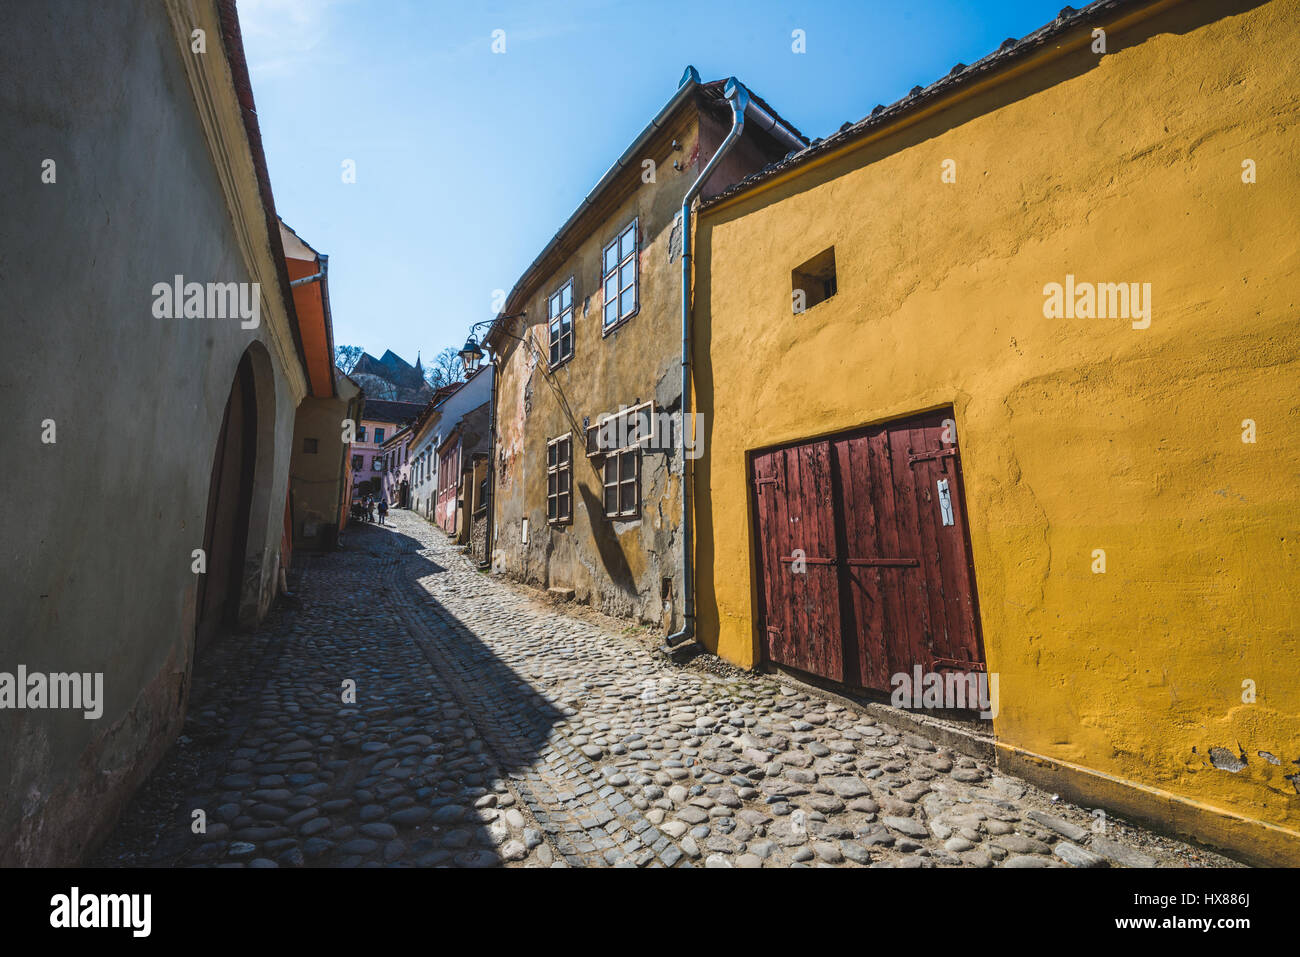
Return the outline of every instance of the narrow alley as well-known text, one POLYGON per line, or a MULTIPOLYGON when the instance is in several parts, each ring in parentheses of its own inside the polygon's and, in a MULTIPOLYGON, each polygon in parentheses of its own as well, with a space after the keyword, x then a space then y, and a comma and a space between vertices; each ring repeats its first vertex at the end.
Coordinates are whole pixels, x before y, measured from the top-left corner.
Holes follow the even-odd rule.
POLYGON ((184 735, 129 806, 93 863, 99 866, 831 866, 1233 866, 1228 859, 1058 801, 975 760, 887 726, 853 707, 768 676, 671 662, 654 651, 655 637, 610 630, 560 611, 522 589, 483 574, 436 528, 409 511, 394 509, 386 527, 355 522, 341 551, 311 556, 296 567, 291 593, 256 632, 219 641, 198 663, 184 735), (344 703, 345 682, 355 682, 355 703, 344 703))

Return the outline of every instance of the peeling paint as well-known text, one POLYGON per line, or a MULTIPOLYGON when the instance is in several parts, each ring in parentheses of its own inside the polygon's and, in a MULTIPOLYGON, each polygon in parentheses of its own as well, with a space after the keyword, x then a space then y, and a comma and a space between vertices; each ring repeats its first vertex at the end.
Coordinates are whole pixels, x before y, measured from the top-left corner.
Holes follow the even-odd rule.
MULTIPOLYGON (((665 620, 662 581, 669 578, 673 594, 680 594, 680 479, 671 469, 676 455, 648 450, 641 451, 641 511, 633 521, 605 517, 602 463, 585 455, 584 420, 593 424, 602 415, 652 399, 659 413, 681 410, 681 259, 672 255, 675 221, 680 245, 680 206, 686 190, 697 175, 701 140, 714 149, 729 126, 729 108, 713 102, 706 108, 689 105, 669 119, 647 147, 647 156, 657 161, 656 183, 641 183, 639 163, 595 201, 596 209, 548 269, 548 275, 507 307, 510 313, 525 312, 523 335, 537 343, 536 351, 503 335, 498 417, 505 479, 495 493, 496 522, 503 529, 529 519, 530 544, 506 535, 498 543, 502 574, 539 586, 565 588, 607 614, 660 625, 665 620), (602 250, 635 218, 639 228, 637 311, 610 329, 603 328, 602 250), (567 433, 574 436, 572 523, 548 526, 546 442, 567 433), (571 278, 574 302, 585 304, 574 320, 574 355, 553 369, 548 366, 548 297, 571 278), (684 155, 691 159, 673 166, 684 155)), ((744 176, 786 152, 751 130, 740 143, 728 175, 744 176)), ((681 610, 671 602, 668 628, 680 627, 681 610)))
POLYGON ((1208 752, 1210 763, 1216 768, 1234 773, 1244 770, 1247 766, 1245 753, 1235 754, 1227 749, 1220 747, 1211 747, 1208 752))

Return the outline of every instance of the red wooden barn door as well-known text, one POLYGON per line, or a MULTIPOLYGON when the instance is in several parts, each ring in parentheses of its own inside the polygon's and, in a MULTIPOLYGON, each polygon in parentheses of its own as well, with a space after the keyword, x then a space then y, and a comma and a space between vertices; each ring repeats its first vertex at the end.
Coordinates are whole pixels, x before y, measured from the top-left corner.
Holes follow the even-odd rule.
POLYGON ((925 672, 953 668, 966 671, 983 669, 961 477, 951 411, 941 411, 877 427, 835 442, 836 466, 844 492, 846 533, 846 609, 854 621, 845 631, 857 640, 858 681, 865 687, 888 691, 892 674, 911 673, 916 664, 925 672))
POLYGON ((843 643, 830 448, 826 441, 758 454, 752 462, 759 531, 758 542, 762 582, 764 643, 768 660, 839 681, 844 680, 843 643))
POLYGON ((983 670, 983 660, 959 462, 950 409, 888 424, 828 440, 758 454, 753 459, 765 643, 769 660, 867 688, 890 691, 892 674, 946 669, 983 670), (807 556, 807 574, 791 572, 796 548, 807 556))

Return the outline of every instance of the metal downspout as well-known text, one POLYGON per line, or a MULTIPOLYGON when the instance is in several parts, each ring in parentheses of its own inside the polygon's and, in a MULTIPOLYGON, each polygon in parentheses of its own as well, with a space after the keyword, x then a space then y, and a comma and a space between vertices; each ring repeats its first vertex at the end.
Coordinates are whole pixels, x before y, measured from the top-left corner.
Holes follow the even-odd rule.
POLYGON ((681 431, 682 567, 684 606, 683 624, 680 630, 666 637, 661 650, 667 652, 695 637, 695 625, 692 508, 688 478, 686 430, 691 427, 690 336, 692 264, 691 243, 691 206, 716 166, 740 138, 744 128, 746 112, 750 104, 749 92, 733 77, 727 81, 724 92, 733 112, 732 128, 682 199, 682 277, 681 284, 682 338, 681 375, 681 431))
POLYGON ((487 493, 488 497, 485 536, 485 551, 484 560, 477 566, 481 569, 490 568, 492 564, 493 548, 492 536, 495 530, 495 493, 496 471, 495 459, 496 451, 496 422, 497 358, 495 352, 491 361, 492 371, 492 381, 490 391, 488 469, 487 493))

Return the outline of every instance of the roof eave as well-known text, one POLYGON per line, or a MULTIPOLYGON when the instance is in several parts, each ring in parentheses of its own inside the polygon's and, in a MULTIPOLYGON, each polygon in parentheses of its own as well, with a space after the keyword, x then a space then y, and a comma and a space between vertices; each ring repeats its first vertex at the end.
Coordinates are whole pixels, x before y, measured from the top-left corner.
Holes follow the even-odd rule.
MULTIPOLYGON (((807 167, 848 152, 879 136, 892 127, 939 108, 951 97, 968 93, 979 83, 995 84, 1009 77, 1013 68, 1043 54, 1043 47, 1096 17, 1128 10, 1134 11, 1130 23, 1147 17, 1184 0, 1096 0, 1082 9, 1065 8, 1057 18, 1018 40, 1006 40, 1002 46, 968 66, 959 64, 947 75, 922 89, 916 89, 888 106, 878 106, 866 117, 851 126, 813 143, 800 153, 773 163, 701 203, 701 211, 716 209, 797 174, 807 167)), ((1047 54, 1052 59, 1067 51, 1057 50, 1047 54)))
POLYGON ((223 47, 232 77, 256 174, 265 215, 269 244, 291 328, 295 350, 310 389, 310 375, 288 274, 283 245, 279 230, 280 220, 277 214, 259 127, 235 0, 217 0, 216 6, 221 29, 223 47))
POLYGON ((519 301, 530 287, 542 265, 562 244, 577 223, 651 138, 665 126, 669 118, 688 101, 702 85, 693 70, 689 70, 676 92, 602 176, 513 286, 502 309, 494 319, 484 339, 485 343, 494 341, 504 318, 517 308, 519 301))

